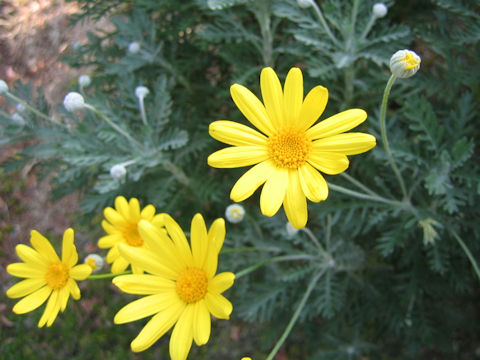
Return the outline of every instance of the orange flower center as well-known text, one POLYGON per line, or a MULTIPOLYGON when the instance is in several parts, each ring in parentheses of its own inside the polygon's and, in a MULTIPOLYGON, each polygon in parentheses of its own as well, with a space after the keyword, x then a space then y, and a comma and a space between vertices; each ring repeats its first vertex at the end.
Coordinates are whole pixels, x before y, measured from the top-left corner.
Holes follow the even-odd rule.
POLYGON ((141 247, 144 243, 142 238, 140 236, 138 231, 138 227, 137 223, 129 223, 123 230, 123 232, 122 232, 127 244, 131 246, 137 247, 141 247))
POLYGON ((49 265, 45 275, 45 279, 49 287, 56 290, 63 288, 67 284, 69 277, 69 269, 66 265, 61 262, 56 262, 49 265))
POLYGON ((287 127, 280 130, 274 135, 269 138, 267 145, 269 153, 276 166, 281 168, 296 169, 304 164, 311 149, 311 141, 306 137, 305 132, 292 127, 287 127))
POLYGON ((176 284, 176 290, 180 298, 187 303, 194 303, 204 298, 207 292, 208 286, 208 280, 206 275, 204 271, 200 269, 196 268, 188 268, 181 273, 177 279, 176 284))

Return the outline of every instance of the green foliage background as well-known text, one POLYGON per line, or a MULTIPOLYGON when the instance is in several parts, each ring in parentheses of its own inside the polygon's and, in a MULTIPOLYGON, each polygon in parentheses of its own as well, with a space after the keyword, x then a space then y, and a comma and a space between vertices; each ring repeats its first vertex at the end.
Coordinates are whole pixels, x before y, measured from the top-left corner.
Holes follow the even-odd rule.
MULTIPOLYGON (((92 111, 69 113, 59 105, 60 126, 27 112, 21 114, 27 123, 22 126, 15 122, 7 108, 0 113, 0 146, 35 140, 18 156, 1 165, 5 171, 18 169, 35 159, 41 175, 55 173, 53 200, 78 190, 82 195, 83 225, 94 229, 91 236, 101 236, 100 213, 118 195, 139 198, 143 205, 154 204, 159 211, 171 213, 186 230, 194 213, 201 212, 209 222, 223 215, 231 187, 245 169, 214 169, 207 166, 206 157, 223 146, 208 136, 208 124, 217 119, 227 119, 247 123, 229 97, 229 85, 240 82, 259 95, 259 74, 263 67, 272 65, 282 80, 293 65, 303 69, 306 92, 318 83, 329 89, 330 99, 323 118, 355 106, 367 110, 369 117, 359 130, 376 135, 379 144, 371 152, 353 157, 346 176, 325 176, 330 184, 371 195, 360 199, 331 189, 327 202, 309 203, 308 229, 292 236, 286 232, 284 211, 269 219, 260 214, 257 194, 243 203, 248 215, 241 224, 227 224, 227 238, 220 268, 236 272, 268 259, 269 263, 239 279, 227 295, 234 303, 233 322, 216 322, 209 345, 192 350, 190 358, 264 358, 279 337, 312 279, 319 277, 297 323, 283 348, 290 359, 474 359, 480 348, 479 281, 461 242, 476 259, 480 259, 480 173, 478 163, 480 72, 480 2, 463 0, 387 1, 389 14, 375 21, 368 34, 363 34, 371 19, 373 0, 318 1, 332 36, 324 28, 314 8, 300 8, 294 0, 137 0, 80 0, 84 13, 74 21, 109 16, 115 31, 90 33, 88 42, 73 47, 64 61, 75 67, 92 66, 92 85, 84 89, 85 100, 136 139, 134 144, 113 129, 92 111), (382 94, 389 76, 388 63, 394 51, 405 48, 415 50, 422 58, 422 68, 413 78, 397 80, 390 95, 387 125, 392 152, 405 181, 408 197, 404 200, 381 143, 379 117, 382 94), (139 84, 151 89, 145 100, 148 125, 142 124, 134 91, 139 84), (112 165, 131 161, 125 180, 112 179, 108 173, 112 165), (237 324, 243 330, 240 341, 233 341, 229 335, 237 324), (141 45, 138 53, 128 52, 128 45, 135 41, 141 45)), ((0 334, 0 339, 13 338, 13 342, 0 341, 2 358, 34 359, 40 351, 47 358, 152 359, 167 355, 168 336, 140 356, 129 353, 129 344, 143 324, 112 325, 113 314, 130 299, 105 283, 90 282, 84 286, 81 304, 71 302, 65 314, 59 317, 51 329, 36 329, 35 316, 8 316, 16 327, 0 334), (90 294, 106 300, 93 304, 83 317, 90 294), (34 346, 25 346, 20 337, 27 333, 34 346)), ((48 110, 39 89, 20 83, 12 92, 42 111, 48 110)))

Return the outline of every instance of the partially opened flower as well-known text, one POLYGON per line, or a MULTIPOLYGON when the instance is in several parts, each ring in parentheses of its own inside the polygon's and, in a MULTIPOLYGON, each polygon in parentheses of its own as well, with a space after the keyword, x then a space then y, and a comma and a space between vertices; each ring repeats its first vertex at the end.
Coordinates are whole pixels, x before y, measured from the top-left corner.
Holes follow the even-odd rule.
MULTIPOLYGON (((118 273, 126 270, 130 262, 120 255, 118 248, 118 244, 122 243, 134 247, 145 247, 144 239, 140 235, 138 229, 138 223, 142 220, 146 220, 157 224, 161 217, 155 214, 156 211, 154 205, 148 205, 141 210, 138 199, 132 197, 128 202, 124 196, 118 196, 115 200, 115 208, 108 207, 104 209, 104 215, 106 219, 102 221, 102 226, 108 235, 101 237, 98 241, 99 248, 108 248, 110 249, 106 257, 107 263, 112 264, 111 269, 112 273, 118 273)), ((139 273, 143 272, 143 268, 133 265, 131 270, 135 273, 139 273)))
POLYGON ((75 280, 84 280, 91 274, 92 270, 87 264, 76 265, 78 261, 78 256, 74 241, 74 231, 69 228, 64 233, 62 247, 62 258, 60 259, 50 242, 37 231, 32 230, 30 242, 33 248, 23 244, 16 245, 16 253, 23 262, 14 263, 7 266, 7 272, 11 275, 25 279, 10 287, 6 293, 9 298, 23 298, 14 305, 13 312, 17 314, 22 314, 35 310, 48 300, 46 307, 38 323, 38 327, 51 326, 60 311, 65 311, 70 295, 76 300, 80 299, 80 290, 75 280))
POLYGON ((136 352, 142 351, 150 347, 174 325, 170 340, 170 355, 173 360, 186 360, 193 341, 199 346, 208 343, 211 330, 211 315, 220 319, 228 319, 233 308, 231 303, 221 294, 233 285, 235 275, 229 271, 215 275, 217 270, 218 255, 222 247, 225 235, 225 223, 223 219, 215 219, 208 232, 203 217, 197 213, 192 220, 190 246, 179 225, 168 214, 163 214, 164 229, 142 220, 139 225, 140 233, 149 247, 130 249, 123 244, 119 245, 120 253, 134 265, 145 269, 149 274, 120 275, 114 278, 112 282, 124 292, 146 296, 132 302, 121 309, 113 319, 116 324, 130 322, 153 315, 131 344, 132 350, 136 352))
POLYGON ((325 109, 328 99, 328 90, 321 86, 315 86, 303 99, 303 77, 300 69, 294 67, 289 71, 283 90, 278 78, 273 69, 265 67, 261 73, 260 83, 264 105, 255 95, 242 85, 233 84, 230 89, 233 100, 242 113, 259 131, 235 122, 222 120, 211 123, 208 131, 212 137, 232 146, 215 152, 208 157, 208 165, 220 168, 231 168, 255 165, 239 178, 231 190, 230 196, 233 201, 240 202, 251 196, 259 186, 264 185, 260 197, 260 209, 265 216, 273 216, 283 204, 289 222, 296 228, 303 228, 306 224, 308 215, 306 198, 315 202, 325 200, 328 195, 328 185, 321 173, 330 174, 338 174, 348 169, 349 161, 347 156, 366 152, 375 146, 376 140, 372 135, 361 133, 343 133, 362 123, 367 117, 366 111, 359 109, 350 109, 330 117, 314 125, 325 109))

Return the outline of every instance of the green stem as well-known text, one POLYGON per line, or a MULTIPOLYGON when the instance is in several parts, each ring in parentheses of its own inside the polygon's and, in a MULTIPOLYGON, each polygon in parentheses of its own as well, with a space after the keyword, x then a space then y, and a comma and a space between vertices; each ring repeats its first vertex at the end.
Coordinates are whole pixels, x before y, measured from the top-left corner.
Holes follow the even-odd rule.
POLYGON ((242 247, 240 248, 236 248, 223 250, 222 249, 221 254, 233 254, 241 252, 258 251, 277 252, 280 250, 277 248, 270 248, 250 247, 242 247))
POLYGON ((92 275, 87 278, 89 280, 93 280, 104 279, 113 278, 117 276, 126 275, 133 273, 130 271, 124 271, 126 272, 116 273, 110 273, 104 274, 92 275))
POLYGON ((354 178, 346 173, 342 173, 339 175, 343 177, 370 195, 376 197, 382 197, 376 193, 372 190, 370 189, 359 181, 354 178))
POLYGON ((14 101, 21 104, 27 109, 39 117, 52 123, 56 125, 65 126, 64 124, 56 122, 51 118, 36 109, 23 100, 17 97, 9 92, 8 91, 5 95, 14 101))
POLYGON ((405 208, 406 204, 402 202, 387 199, 378 195, 370 195, 354 191, 340 186, 329 183, 328 184, 329 188, 330 188, 335 191, 336 191, 355 197, 368 200, 385 203, 388 204, 398 207, 405 208))
POLYGON ((272 360, 278 351, 285 341, 296 322, 308 299, 317 282, 323 274, 323 271, 317 273, 313 278, 308 287, 305 293, 302 298, 283 333, 265 360, 272 360))
POLYGON ((271 263, 284 261, 303 260, 311 260, 316 258, 316 257, 309 255, 302 254, 298 255, 288 255, 275 257, 262 261, 247 268, 236 273, 235 275, 235 279, 237 279, 244 276, 253 271, 265 265, 267 265, 271 263))
POLYGON ((326 253, 319 241, 315 236, 311 230, 305 227, 299 230, 302 231, 306 233, 307 235, 318 248, 322 254, 326 253))
POLYGON ((462 248, 472 265, 476 274, 480 281, 480 270, 475 259, 471 253, 469 249, 459 236, 454 230, 450 230, 450 231, 457 241, 462 248))
POLYGON ((385 122, 386 115, 386 111, 388 98, 393 84, 396 79, 396 76, 392 74, 390 78, 387 83, 384 93, 381 106, 380 124, 381 128, 381 133, 382 139, 387 156, 389 162, 391 167, 395 174, 398 180, 404 199, 408 199, 406 188, 402 177, 400 172, 396 165, 394 160, 390 149, 386 131, 386 120, 385 122))
POLYGON ((141 114, 141 118, 144 125, 148 125, 148 123, 145 110, 144 103, 144 99, 143 97, 139 97, 139 106, 141 114))
POLYGON ((369 21, 360 38, 361 39, 365 39, 368 34, 373 26, 377 18, 373 13, 371 15, 369 21))
POLYGON ((273 53, 273 40, 271 28, 271 19, 270 10, 265 1, 260 3, 264 6, 257 8, 258 12, 255 13, 258 23, 259 23, 262 37, 262 55, 264 66, 273 66, 273 59, 272 61, 273 53))
POLYGON ((312 5, 325 31, 332 41, 333 43, 339 47, 343 47, 333 34, 330 29, 327 23, 326 22, 321 10, 314 0, 313 2, 312 0, 312 5))

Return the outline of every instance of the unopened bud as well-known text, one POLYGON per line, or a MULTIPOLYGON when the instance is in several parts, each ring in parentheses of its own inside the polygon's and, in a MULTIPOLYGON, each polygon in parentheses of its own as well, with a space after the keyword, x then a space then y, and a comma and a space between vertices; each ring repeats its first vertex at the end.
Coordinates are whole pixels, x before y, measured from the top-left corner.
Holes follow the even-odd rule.
POLYGON ((135 54, 139 52, 140 48, 140 44, 137 42, 131 42, 128 47, 128 51, 133 54, 135 54))
POLYGON ((314 0, 297 0, 298 6, 301 8, 308 8, 312 6, 313 5, 312 1, 314 0))
POLYGON ((143 86, 139 86, 135 88, 135 94, 138 98, 142 98, 142 99, 147 95, 148 95, 150 91, 149 90, 147 87, 143 86))
POLYGON ((404 49, 406 50, 400 50, 393 54, 390 60, 390 69, 393 75, 399 78, 407 78, 412 76, 418 71, 420 67, 421 59, 416 53, 410 50, 404 49))
POLYGON ((94 272, 98 271, 102 268, 104 264, 104 260, 100 255, 96 254, 88 254, 84 260, 84 263, 88 265, 92 268, 92 272, 94 272))
POLYGON ((78 76, 78 83, 81 88, 87 87, 89 86, 91 82, 91 78, 87 75, 85 74, 78 76))
POLYGON ((63 104, 67 111, 72 112, 78 110, 79 110, 85 107, 85 102, 83 96, 79 93, 75 92, 71 92, 66 95, 64 99, 63 104))
POLYGON ((238 204, 232 204, 228 206, 227 207, 225 211, 225 216, 227 220, 231 223, 235 223, 233 224, 239 223, 242 221, 245 215, 245 211, 244 207, 238 204))
POLYGON ((2 95, 8 92, 9 89, 7 84, 4 80, 0 80, 0 95, 2 95))
POLYGON ((373 11, 373 15, 378 18, 382 18, 383 17, 387 14, 388 10, 387 6, 383 3, 375 3, 372 10, 373 11))
POLYGON ((110 172, 111 177, 115 179, 121 179, 126 176, 127 171, 125 166, 121 164, 118 164, 111 167, 110 172))

